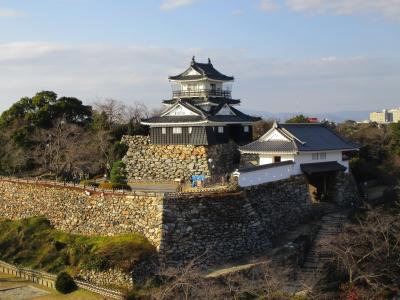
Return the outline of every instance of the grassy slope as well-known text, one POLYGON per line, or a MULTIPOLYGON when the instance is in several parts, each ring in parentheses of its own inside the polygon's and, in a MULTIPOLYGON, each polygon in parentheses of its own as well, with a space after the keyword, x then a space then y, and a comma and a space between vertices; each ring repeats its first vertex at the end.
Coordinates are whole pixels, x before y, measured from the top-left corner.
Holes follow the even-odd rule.
POLYGON ((112 237, 92 237, 77 235, 73 235, 54 229, 48 220, 42 217, 36 217, 15 221, 6 220, 0 221, 0 259, 12 263, 53 273, 57 273, 63 270, 76 271, 82 268, 101 270, 105 270, 111 267, 118 267, 125 271, 130 271, 137 262, 148 258, 155 253, 154 247, 142 236, 138 234, 131 234, 112 237))

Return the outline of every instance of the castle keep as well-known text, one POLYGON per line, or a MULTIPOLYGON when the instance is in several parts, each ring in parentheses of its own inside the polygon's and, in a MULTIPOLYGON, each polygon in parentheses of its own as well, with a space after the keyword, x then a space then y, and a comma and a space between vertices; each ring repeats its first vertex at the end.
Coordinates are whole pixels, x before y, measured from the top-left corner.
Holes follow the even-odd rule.
POLYGON ((206 176, 223 175, 232 172, 239 161, 238 145, 242 145, 252 141, 252 124, 260 119, 250 116, 235 108, 242 102, 237 99, 232 99, 231 87, 234 77, 225 75, 216 70, 210 60, 206 63, 196 62, 193 56, 190 66, 181 74, 169 77, 172 87, 172 99, 162 101, 165 107, 161 114, 142 121, 142 124, 150 126, 150 135, 149 139, 141 137, 125 137, 124 142, 129 145, 129 150, 124 160, 131 180, 167 180, 182 179, 187 180, 193 175, 202 175, 206 176))

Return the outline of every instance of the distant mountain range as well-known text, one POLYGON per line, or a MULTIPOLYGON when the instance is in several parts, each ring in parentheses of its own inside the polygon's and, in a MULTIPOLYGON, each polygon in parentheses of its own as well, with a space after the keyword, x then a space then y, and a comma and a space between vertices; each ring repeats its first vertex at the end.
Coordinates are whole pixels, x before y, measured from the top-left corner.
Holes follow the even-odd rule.
POLYGON ((317 113, 297 112, 281 112, 275 113, 264 111, 246 111, 250 114, 259 116, 265 119, 276 119, 274 120, 284 121, 297 115, 302 114, 309 117, 315 117, 321 120, 327 119, 328 121, 339 122, 343 122, 347 120, 351 120, 358 121, 368 120, 369 118, 370 111, 348 111, 326 112, 317 113))

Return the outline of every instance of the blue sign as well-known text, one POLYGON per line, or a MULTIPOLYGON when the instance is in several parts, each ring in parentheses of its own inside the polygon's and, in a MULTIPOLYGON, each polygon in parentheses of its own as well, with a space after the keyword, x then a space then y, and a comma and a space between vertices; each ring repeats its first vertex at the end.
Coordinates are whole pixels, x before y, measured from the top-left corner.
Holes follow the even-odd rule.
POLYGON ((203 181, 205 180, 205 176, 203 175, 192 175, 192 187, 196 187, 197 186, 197 182, 200 181, 204 182, 203 181))

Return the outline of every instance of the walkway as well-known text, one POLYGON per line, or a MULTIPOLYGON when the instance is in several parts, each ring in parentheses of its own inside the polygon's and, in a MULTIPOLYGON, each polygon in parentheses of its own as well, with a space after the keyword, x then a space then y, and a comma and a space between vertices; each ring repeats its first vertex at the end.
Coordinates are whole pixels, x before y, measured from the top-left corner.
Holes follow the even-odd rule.
POLYGON ((297 273, 297 277, 294 282, 290 283, 287 292, 294 293, 311 291, 322 278, 322 271, 325 264, 329 259, 329 250, 328 245, 331 240, 341 232, 344 224, 348 222, 348 211, 342 211, 323 216, 320 229, 315 239, 314 243, 307 256, 305 262, 297 273))
POLYGON ((348 221, 349 210, 342 210, 338 211, 338 207, 329 203, 321 203, 320 209, 325 215, 317 222, 298 226, 277 241, 272 249, 266 250, 263 256, 250 260, 245 260, 220 267, 216 269, 207 271, 205 277, 214 277, 227 276, 228 274, 250 269, 262 264, 269 262, 274 266, 286 268, 294 268, 292 262, 285 260, 285 253, 292 244, 295 238, 308 233, 315 232, 315 238, 311 247, 305 258, 304 265, 296 270, 296 271, 289 269, 285 291, 292 294, 303 292, 311 291, 321 279, 321 272, 324 265, 329 258, 328 243, 336 236, 340 233, 343 227, 348 221))

